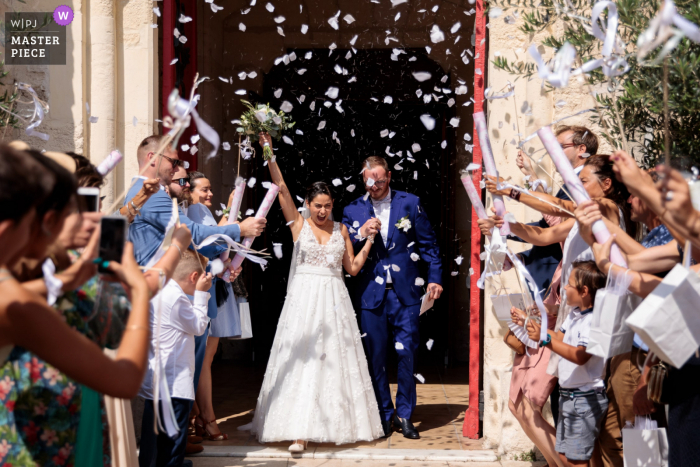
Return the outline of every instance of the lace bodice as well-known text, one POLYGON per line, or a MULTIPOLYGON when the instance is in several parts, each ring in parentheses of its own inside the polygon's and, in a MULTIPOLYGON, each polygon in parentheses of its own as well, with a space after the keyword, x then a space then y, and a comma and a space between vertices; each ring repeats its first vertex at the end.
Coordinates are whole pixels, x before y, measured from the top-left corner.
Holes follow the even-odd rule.
POLYGON ((324 245, 319 244, 308 222, 305 220, 296 245, 297 254, 296 259, 296 266, 311 266, 329 268, 338 270, 342 270, 342 260, 345 250, 345 243, 342 236, 340 223, 334 221, 333 231, 331 237, 328 242, 324 245))

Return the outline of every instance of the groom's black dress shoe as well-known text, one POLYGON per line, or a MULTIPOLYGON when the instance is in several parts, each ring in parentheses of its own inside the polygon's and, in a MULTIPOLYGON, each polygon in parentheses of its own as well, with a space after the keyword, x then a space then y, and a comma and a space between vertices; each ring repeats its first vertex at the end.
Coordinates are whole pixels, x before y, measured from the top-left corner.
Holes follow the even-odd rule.
POLYGON ((404 437, 410 439, 419 439, 420 437, 418 432, 413 425, 408 419, 402 419, 395 415, 394 418, 394 424, 404 437))
POLYGON ((384 420, 382 421, 382 425, 384 433, 384 438, 391 436, 392 432, 393 432, 392 425, 392 421, 391 419, 389 420, 384 420))

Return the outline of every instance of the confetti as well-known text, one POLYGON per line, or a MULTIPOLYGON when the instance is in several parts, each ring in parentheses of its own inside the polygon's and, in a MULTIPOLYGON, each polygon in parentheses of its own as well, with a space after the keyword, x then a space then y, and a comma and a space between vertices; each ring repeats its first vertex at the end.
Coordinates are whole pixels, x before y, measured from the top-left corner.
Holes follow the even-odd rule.
POLYGON ((138 124, 138 120, 136 116, 134 116, 132 120, 132 124, 135 128, 138 124))
POLYGON ((98 119, 98 117, 96 116, 93 116, 89 117, 89 122, 92 123, 97 123, 98 119))
POLYGON ((287 136, 285 135, 284 134, 282 138, 285 143, 289 145, 293 145, 294 144, 292 140, 287 136))
POLYGON ((326 125, 326 121, 324 120, 320 122, 317 128, 317 131, 324 129, 326 125))
POLYGON ((170 65, 173 65, 178 62, 178 58, 174 58, 176 59, 171 60, 170 65))
POLYGON ((389 134, 389 130, 387 129, 385 129, 380 132, 380 137, 384 138, 385 136, 386 138, 389 134))
POLYGON ((180 14, 180 16, 178 20, 181 23, 187 23, 192 21, 192 18, 184 15, 185 14, 180 14))
POLYGON ((450 32, 454 34, 455 33, 461 28, 461 22, 456 22, 451 28, 450 32))
POLYGON ((342 185, 342 181, 339 179, 337 178, 332 180, 332 184, 337 187, 338 186, 342 185))
POLYGON ((461 119, 457 117, 453 117, 455 118, 450 119, 449 124, 454 127, 455 127, 459 126, 460 120, 461 119))
POLYGON ((415 153, 419 152, 421 150, 421 146, 417 143, 413 143, 412 146, 412 151, 415 153))
POLYGON ((154 7, 153 10, 154 14, 159 17, 161 17, 160 7, 154 7))
POLYGON ((489 10, 488 14, 489 18, 495 19, 501 16, 503 12, 504 11, 500 8, 494 7, 493 8, 489 8, 489 10))
POLYGON ((265 8, 270 12, 272 12, 276 9, 275 8, 271 3, 267 3, 265 8))
POLYGON ((393 98, 390 96, 385 96, 384 100, 383 102, 387 104, 391 104, 393 102, 393 98))
POLYGON ((421 374, 417 373, 418 374, 414 374, 414 376, 419 382, 423 384, 425 383, 425 379, 421 374))
POLYGON ((384 284, 384 279, 381 277, 377 276, 375 279, 375 282, 381 285, 384 284))
POLYGON ((455 94, 458 95, 462 95, 467 94, 467 90, 468 90, 466 85, 461 85, 455 90, 455 94))
POLYGON ((434 24, 432 27, 430 34, 431 41, 434 43, 438 43, 444 41, 445 39, 444 33, 442 32, 438 26, 434 24))
POLYGON ((428 350, 431 350, 434 343, 433 339, 429 339, 426 343, 426 348, 427 346, 428 350))
POLYGON ((247 216, 248 216, 252 215, 255 211, 252 209, 248 209, 245 214, 247 216))
POLYGON ((333 29, 337 30, 339 29, 338 20, 339 17, 341 12, 340 13, 340 9, 334 16, 328 19, 328 23, 330 24, 333 29))
POLYGON ((400 272, 401 269, 400 268, 398 265, 393 264, 392 263, 391 268, 394 272, 400 272))
POLYGON ((350 45, 354 46, 358 38, 358 35, 355 35, 350 41, 350 45))
MULTIPOLYGON (((302 24, 301 26, 301 30, 302 34, 306 34, 308 31, 309 26, 305 24, 302 24)), ((308 52, 306 57, 307 59, 310 58, 311 54, 311 52, 308 52)))
POLYGON ((240 22, 242 23, 239 23, 239 30, 243 32, 247 31, 246 30, 246 27, 244 23, 240 22))
POLYGON ((347 191, 352 192, 356 189, 356 186, 353 184, 352 184, 347 187, 346 188, 347 191))
POLYGON ((461 265, 463 260, 464 259, 462 255, 461 255, 454 259, 454 261, 459 265, 461 265))
POLYGON ((273 249, 275 256, 279 259, 283 258, 282 243, 273 243, 273 249))
POLYGON ((410 254, 410 258, 415 262, 419 260, 420 258, 420 256, 416 253, 415 252, 410 254))
POLYGON ((404 345, 402 343, 398 342, 396 342, 395 345, 396 350, 402 350, 404 349, 404 345))
POLYGON ((279 24, 285 21, 287 19, 283 16, 279 16, 274 18, 274 21, 279 24))
POLYGON ((355 22, 355 19, 352 15, 348 14, 343 17, 343 20, 347 22, 347 24, 351 24, 351 23, 355 22))
POLYGON ((359 337, 363 338, 368 335, 366 334, 368 333, 364 333, 359 337))
POLYGON ((247 184, 249 188, 253 188, 254 187, 256 183, 256 179, 255 177, 251 177, 248 182, 248 184, 247 184))
POLYGON ((284 37, 286 37, 282 28, 283 27, 278 26, 277 29, 278 34, 284 37))
POLYGON ((280 98, 282 94, 283 90, 284 89, 280 88, 274 91, 274 95, 276 98, 280 98))
POLYGON ((295 221, 293 220, 288 222, 287 221, 286 226, 288 226, 294 223, 295 221))
POLYGON ((425 282, 424 283, 424 279, 417 277, 415 280, 415 285, 418 286, 423 286, 425 282))
POLYGON ((334 87, 329 87, 325 94, 327 96, 331 99, 335 99, 338 97, 339 89, 340 88, 334 87))
POLYGON ((397 6, 398 5, 403 3, 407 3, 408 0, 391 0, 392 6, 393 7, 397 6))

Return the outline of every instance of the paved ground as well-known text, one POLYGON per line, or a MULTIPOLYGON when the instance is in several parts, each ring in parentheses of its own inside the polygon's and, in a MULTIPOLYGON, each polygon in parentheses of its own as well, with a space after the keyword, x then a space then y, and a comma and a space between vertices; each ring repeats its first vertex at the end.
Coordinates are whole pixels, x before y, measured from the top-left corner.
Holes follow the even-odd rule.
MULTIPOLYGON (((417 384, 418 405, 412 419, 421 434, 421 440, 408 440, 399 433, 395 433, 389 438, 375 441, 342 446, 346 448, 397 449, 443 449, 448 450, 473 449, 478 450, 482 449, 481 442, 462 437, 462 428, 464 413, 468 406, 468 369, 464 367, 453 369, 422 368, 425 384, 417 384)), ((236 429, 252 421, 253 413, 264 373, 264 369, 256 369, 224 362, 218 362, 213 366, 214 398, 215 411, 221 431, 229 435, 228 441, 218 442, 204 442, 205 446, 261 446, 249 432, 236 429)), ((268 443, 266 447, 288 447, 289 443, 268 443)), ((311 447, 322 447, 335 448, 335 444, 312 444, 311 447)), ((392 392, 395 393, 396 386, 392 384, 392 392)))
POLYGON ((360 460, 318 459, 250 459, 222 458, 204 458, 200 459, 192 459, 195 467, 322 467, 541 467, 545 466, 545 462, 524 462, 510 461, 480 462, 444 462, 388 461, 360 460))

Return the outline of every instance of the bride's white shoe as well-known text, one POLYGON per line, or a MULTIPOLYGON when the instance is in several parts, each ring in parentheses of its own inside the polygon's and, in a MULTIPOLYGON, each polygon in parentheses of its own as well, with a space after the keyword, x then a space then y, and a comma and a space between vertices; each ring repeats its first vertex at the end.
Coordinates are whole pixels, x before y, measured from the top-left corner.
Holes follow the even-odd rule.
POLYGON ((296 441, 288 447, 289 451, 295 453, 303 452, 306 448, 309 442, 305 441, 297 440, 296 441))

